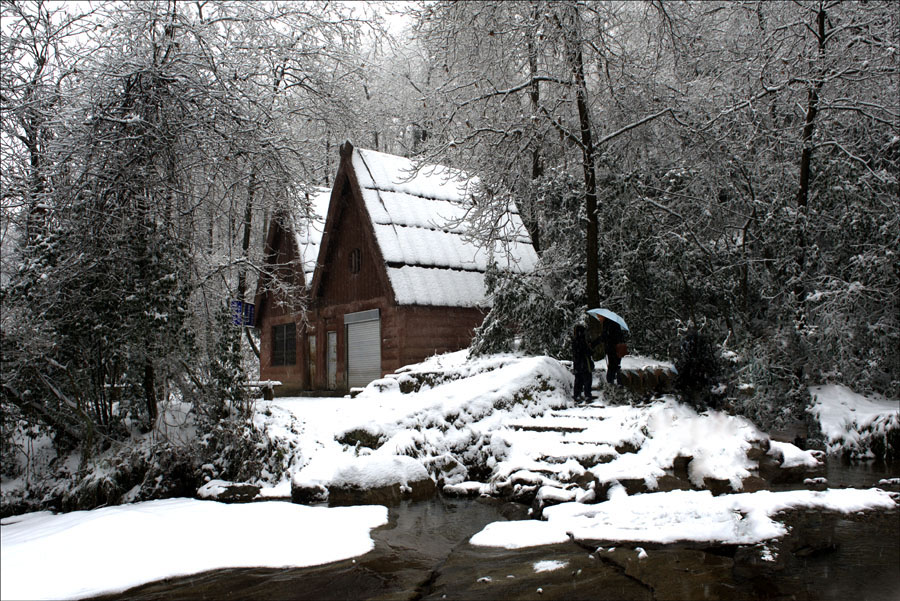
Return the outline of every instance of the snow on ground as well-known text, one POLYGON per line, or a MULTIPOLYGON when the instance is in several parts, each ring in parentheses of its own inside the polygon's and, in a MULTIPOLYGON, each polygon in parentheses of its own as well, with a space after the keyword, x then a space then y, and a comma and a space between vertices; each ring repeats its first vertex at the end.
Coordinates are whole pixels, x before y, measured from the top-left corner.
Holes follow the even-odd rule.
MULTIPOLYGON (((493 464, 507 452, 506 441, 495 433, 506 429, 510 420, 539 415, 571 403, 563 390, 571 387, 572 376, 561 364, 547 357, 525 357, 502 355, 467 361, 463 351, 436 358, 389 378, 373 382, 355 399, 280 399, 273 401, 273 415, 285 409, 303 423, 303 446, 297 459, 294 483, 301 486, 331 485, 363 456, 387 457, 412 456, 425 465, 443 464, 450 459, 466 465, 481 460, 493 464), (439 380, 422 386, 418 392, 405 394, 400 390, 431 377, 439 380), (359 445, 343 444, 349 438, 363 441, 359 445)), ((355 483, 362 487, 383 485, 383 481, 372 473, 379 483, 366 483, 360 474, 355 483)), ((464 469, 451 478, 455 484, 464 479, 464 469)))
POLYGON ((512 447, 508 456, 498 469, 499 476, 514 474, 518 469, 546 470, 548 458, 555 465, 576 467, 569 463, 555 464, 568 456, 588 463, 592 454, 602 459, 587 469, 600 483, 623 479, 643 479, 649 489, 656 489, 658 479, 672 469, 676 457, 694 457, 689 466, 689 477, 694 486, 703 487, 705 477, 731 481, 734 490, 739 490, 753 465, 746 455, 754 441, 762 441, 767 436, 746 420, 717 412, 702 415, 670 398, 666 398, 641 406, 605 406, 601 402, 589 407, 574 407, 553 412, 549 415, 512 421, 513 429, 502 434, 512 447), (550 427, 554 423, 570 427, 571 431, 534 433, 537 429, 550 427))
MULTIPOLYGON (((511 487, 534 486, 543 502, 592 501, 592 491, 577 488, 575 481, 587 475, 599 483, 615 483, 621 479, 643 480, 648 490, 656 490, 659 478, 671 472, 677 458, 690 458, 687 475, 691 485, 703 489, 708 478, 728 482, 733 491, 741 491, 745 479, 753 474, 757 464, 747 456, 752 446, 768 447, 768 436, 746 419, 714 411, 700 413, 668 396, 639 406, 606 404, 602 396, 591 406, 575 406, 570 397, 573 377, 563 365, 549 357, 526 357, 508 354, 469 359, 464 351, 434 357, 371 384, 356 398, 328 399, 290 398, 259 404, 258 424, 276 433, 286 419, 298 423, 299 447, 294 459, 294 486, 328 489, 344 480, 349 470, 356 470, 352 484, 363 488, 384 485, 385 466, 396 456, 410 457, 421 464, 451 494, 493 493, 511 487), (378 469, 354 469, 363 460, 378 469), (469 473, 473 466, 478 467, 479 483, 469 473)), ((786 467, 820 465, 819 458, 788 443, 774 443, 769 453, 786 467)), ((670 366, 645 357, 631 358, 635 369, 670 366)), ((411 463, 394 480, 404 485, 407 478, 411 463)), ((281 482, 279 490, 284 493, 288 487, 281 482)), ((275 492, 263 489, 264 496, 275 492)))
MULTIPOLYGON (((791 507, 849 511, 897 507, 889 495, 877 489, 746 493, 714 496, 704 489, 627 495, 625 481, 643 481, 646 490, 655 491, 660 477, 670 475, 680 457, 690 486, 703 488, 708 478, 728 482, 734 492, 759 468, 751 458, 764 449, 784 467, 819 465, 818 456, 787 443, 775 443, 745 419, 714 411, 700 413, 668 396, 634 406, 608 404, 600 387, 595 403, 576 407, 571 398, 573 378, 566 366, 550 358, 497 355, 469 360, 464 351, 431 358, 369 385, 357 398, 286 398, 258 402, 254 421, 271 436, 287 443, 291 476, 262 488, 261 498, 289 497, 292 486, 322 487, 342 486, 375 487, 433 476, 449 494, 511 493, 528 488, 543 508, 543 520, 491 524, 471 539, 473 544, 516 548, 571 540, 652 541, 698 540, 725 543, 756 543, 784 534, 776 514, 791 507)), ((365 553, 373 546, 368 531, 386 522, 385 507, 323 508, 276 502, 230 505, 209 501, 172 499, 56 515, 42 512, 2 520, 2 599, 82 597, 120 590, 157 579, 227 567, 316 565, 365 553)), ((838 387, 819 387, 814 408, 832 450, 862 443, 864 432, 882 433, 898 421, 897 404, 869 400, 838 387)), ((231 483, 212 480, 202 493, 214 497, 231 483)), ((634 366, 640 369, 667 365, 638 357, 634 366)))
POLYGON ((809 410, 818 420, 826 439, 828 454, 847 454, 855 458, 869 458, 873 456, 872 447, 877 444, 885 445, 889 431, 900 432, 900 400, 875 399, 862 396, 841 385, 826 385, 810 388, 810 392, 813 396, 813 403, 809 410))
POLYGON ((364 554, 374 547, 369 531, 387 522, 387 508, 380 506, 332 508, 306 506, 276 501, 234 505, 188 499, 168 499, 55 515, 45 511, 3 519, 0 548, 0 598, 9 600, 81 598, 119 591, 151 581, 231 567, 297 567, 319 565, 364 554))
MULTIPOLYGON (((621 359, 620 368, 626 370, 638 371, 649 368, 660 368, 674 373, 676 371, 673 363, 666 361, 661 361, 654 358, 641 355, 627 355, 621 359)), ((607 362, 605 358, 603 358, 598 365, 605 373, 607 362)))
POLYGON ((568 566, 568 562, 555 560, 543 560, 534 563, 533 568, 536 573, 559 570, 568 566))
POLYGON ((472 545, 513 549, 565 542, 569 540, 672 543, 679 541, 691 541, 730 544, 754 544, 786 534, 785 526, 772 517, 779 513, 794 508, 810 508, 848 513, 866 510, 895 508, 896 504, 891 495, 879 489, 834 489, 820 492, 812 491, 759 492, 717 496, 708 491, 677 491, 628 496, 620 488, 609 501, 596 504, 564 503, 544 510, 545 521, 507 522, 492 522, 470 539, 472 545))
POLYGON ((815 467, 820 463, 813 452, 802 450, 790 443, 780 442, 772 440, 770 443, 770 448, 768 454, 780 461, 783 468, 792 468, 800 466, 811 468, 815 467))

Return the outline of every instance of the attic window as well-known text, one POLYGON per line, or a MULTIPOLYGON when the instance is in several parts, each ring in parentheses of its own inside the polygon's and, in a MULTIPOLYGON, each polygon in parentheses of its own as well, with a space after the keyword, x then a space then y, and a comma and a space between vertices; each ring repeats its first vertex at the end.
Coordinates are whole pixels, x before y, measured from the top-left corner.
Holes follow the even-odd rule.
POLYGON ((349 269, 351 274, 359 273, 361 266, 361 252, 359 248, 351 250, 349 257, 349 269))

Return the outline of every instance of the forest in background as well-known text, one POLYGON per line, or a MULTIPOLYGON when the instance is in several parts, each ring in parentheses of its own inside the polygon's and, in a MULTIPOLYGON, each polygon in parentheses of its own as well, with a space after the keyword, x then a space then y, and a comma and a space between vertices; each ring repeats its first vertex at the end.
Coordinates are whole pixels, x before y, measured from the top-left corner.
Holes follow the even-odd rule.
MULTIPOLYGON (((154 1, 87 5, 3 0, 0 74, 2 379, 2 468, 14 471, 17 432, 49 433, 60 450, 80 450, 85 465, 94 452, 127 443, 133 430, 148 431, 165 399, 189 402, 200 429, 198 459, 215 458, 223 479, 239 480, 266 467, 270 453, 249 426, 244 387, 256 342, 229 323, 228 299, 251 300, 261 268, 267 224, 287 207, 303 211, 308 187, 331 184, 341 142, 462 169, 482 180, 470 219, 474 238, 490 239, 511 200, 516 202, 542 261, 538 270, 522 277, 494 270, 488 280, 494 304, 472 347, 477 353, 517 349, 567 359, 569 334, 587 307, 607 306, 628 317, 632 349, 673 360, 692 376, 679 383, 686 398, 749 416, 766 429, 805 419, 808 386, 834 380, 861 392, 900 397, 900 8, 892 2, 467 2, 391 3, 154 1), (405 30, 390 29, 385 18, 403 10, 405 30)), ((170 471, 188 459, 171 449, 170 471)))

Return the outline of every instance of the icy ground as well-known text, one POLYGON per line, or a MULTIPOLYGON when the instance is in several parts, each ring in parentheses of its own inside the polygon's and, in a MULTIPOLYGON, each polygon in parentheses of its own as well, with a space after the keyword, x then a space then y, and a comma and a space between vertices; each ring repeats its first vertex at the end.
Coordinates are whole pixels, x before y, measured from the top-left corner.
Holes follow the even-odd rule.
MULTIPOLYGON (((777 514, 793 507, 845 512, 896 509, 896 499, 880 489, 769 492, 743 492, 765 458, 786 468, 815 469, 821 456, 786 443, 776 443, 747 420, 717 412, 698 413, 666 396, 634 407, 600 391, 592 405, 577 406, 569 399, 573 378, 566 368, 551 358, 502 355, 467 361, 463 352, 437 357, 372 384, 356 398, 293 398, 257 403, 256 424, 291 447, 293 486, 327 491, 336 486, 376 487, 433 477, 447 494, 495 494, 535 498, 543 519, 489 525, 470 540, 476 545, 518 548, 570 540, 640 542, 703 541, 728 544, 756 544, 785 534, 777 514), (685 486, 702 489, 714 481, 734 493, 714 496, 710 490, 666 490, 680 460, 685 486)), ((227 567, 310 566, 363 554, 373 547, 370 530, 386 522, 385 507, 317 508, 275 501, 232 506, 209 500, 172 499, 56 515, 44 512, 3 519, 0 541, 0 599, 76 598, 116 591, 167 577, 227 567)), ((819 389, 816 395, 822 427, 836 451, 860 437, 859 431, 898 420, 896 401, 881 405, 837 389, 819 389)), ((261 498, 282 499, 291 496, 291 478, 263 485, 261 498)), ((212 499, 230 484, 212 479, 201 492, 212 499)), ((651 366, 650 359, 630 358, 651 366)))

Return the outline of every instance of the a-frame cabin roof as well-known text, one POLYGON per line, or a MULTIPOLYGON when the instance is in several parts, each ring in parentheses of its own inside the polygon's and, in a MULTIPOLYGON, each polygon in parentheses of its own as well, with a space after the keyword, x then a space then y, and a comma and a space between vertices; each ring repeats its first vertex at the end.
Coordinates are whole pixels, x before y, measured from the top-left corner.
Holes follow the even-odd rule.
POLYGON ((306 199, 308 203, 308 214, 297 213, 290 216, 294 239, 300 263, 304 274, 304 282, 308 288, 312 284, 324 231, 326 217, 328 212, 332 190, 326 187, 317 187, 306 193, 306 199))
MULTIPOLYGON (((509 203, 505 229, 492 248, 486 248, 467 236, 467 213, 472 207, 472 196, 478 184, 476 179, 446 167, 430 165, 416 165, 409 159, 375 151, 355 148, 348 142, 341 146, 341 165, 334 183, 337 188, 343 180, 350 182, 350 193, 358 196, 370 220, 375 240, 384 262, 397 305, 414 305, 460 307, 486 307, 489 303, 485 293, 484 274, 490 262, 494 261, 502 268, 520 272, 532 271, 538 258, 514 203, 509 203)), ((338 213, 331 205, 319 249, 318 264, 326 257, 338 213)), ((312 294, 314 298, 322 278, 320 269, 312 280, 312 294)), ((336 195, 334 190, 330 197, 334 205, 336 195)))
POLYGON ((331 188, 315 187, 304 193, 302 199, 286 210, 280 211, 270 222, 266 240, 265 270, 261 273, 255 294, 256 320, 260 323, 272 299, 272 294, 277 291, 282 303, 293 291, 308 291, 313 279, 324 229, 325 217, 329 208, 331 188), (287 271, 292 275, 286 276, 287 271))

